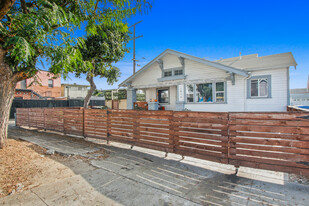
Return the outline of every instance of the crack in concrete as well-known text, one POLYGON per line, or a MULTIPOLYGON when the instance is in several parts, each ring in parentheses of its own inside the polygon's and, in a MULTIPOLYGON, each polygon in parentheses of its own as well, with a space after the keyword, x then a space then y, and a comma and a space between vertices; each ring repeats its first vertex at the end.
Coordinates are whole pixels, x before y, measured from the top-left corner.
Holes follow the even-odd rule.
POLYGON ((40 196, 31 189, 29 190, 34 194, 47 206, 49 206, 40 196))

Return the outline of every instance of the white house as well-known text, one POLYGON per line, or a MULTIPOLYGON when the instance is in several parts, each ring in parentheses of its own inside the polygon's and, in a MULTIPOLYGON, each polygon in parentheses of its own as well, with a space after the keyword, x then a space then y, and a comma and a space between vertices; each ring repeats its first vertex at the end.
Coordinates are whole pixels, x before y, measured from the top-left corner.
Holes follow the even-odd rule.
POLYGON ((237 111, 286 111, 288 105, 290 100, 289 93, 289 70, 290 66, 296 67, 297 64, 291 52, 259 57, 257 54, 242 56, 214 61, 211 61, 176 51, 167 49, 137 72, 121 83, 119 87, 127 87, 128 95, 127 109, 133 109, 133 103, 136 99, 136 90, 144 90, 146 95, 146 102, 156 98, 163 107, 167 110, 182 110, 187 109, 193 111, 214 111, 218 112, 237 111))
POLYGON ((291 89, 290 91, 291 95, 290 105, 295 106, 295 105, 302 106, 309 106, 309 77, 308 75, 307 88, 303 88, 291 89))

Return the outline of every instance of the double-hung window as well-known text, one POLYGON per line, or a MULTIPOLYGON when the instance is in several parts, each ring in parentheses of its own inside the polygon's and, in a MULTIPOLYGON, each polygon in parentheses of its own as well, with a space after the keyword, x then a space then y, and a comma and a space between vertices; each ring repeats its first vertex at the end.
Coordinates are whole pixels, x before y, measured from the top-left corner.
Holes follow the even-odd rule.
POLYGON ((248 81, 248 98, 270 98, 271 96, 271 79, 270 75, 266 75, 268 76, 261 76, 251 77, 248 81))
POLYGON ((189 84, 187 85, 186 86, 186 101, 190 103, 190 102, 194 102, 194 84, 189 84))
POLYGON ((224 82, 217 82, 216 85, 216 102, 225 102, 225 87, 224 82))

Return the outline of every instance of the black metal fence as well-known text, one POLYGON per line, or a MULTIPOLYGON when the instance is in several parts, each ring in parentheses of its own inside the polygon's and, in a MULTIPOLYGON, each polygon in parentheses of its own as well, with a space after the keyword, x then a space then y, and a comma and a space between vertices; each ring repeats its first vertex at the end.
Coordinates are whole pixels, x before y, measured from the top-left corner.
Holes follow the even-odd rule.
MULTIPOLYGON (((84 100, 79 99, 61 100, 28 100, 14 99, 12 105, 10 113, 10 118, 14 118, 14 113, 16 112, 16 108, 27 108, 54 107, 82 107, 84 103, 84 100)), ((89 106, 105 106, 105 100, 91 100, 89 104, 89 106)))

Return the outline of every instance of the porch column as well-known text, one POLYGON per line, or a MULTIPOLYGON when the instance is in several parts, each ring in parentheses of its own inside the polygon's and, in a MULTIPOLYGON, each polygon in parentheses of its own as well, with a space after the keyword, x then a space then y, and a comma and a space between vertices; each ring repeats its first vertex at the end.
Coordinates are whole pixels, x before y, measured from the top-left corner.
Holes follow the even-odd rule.
POLYGON ((177 85, 177 96, 176 107, 176 111, 183 111, 185 107, 185 88, 184 84, 180 84, 182 85, 177 85))
POLYGON ((136 89, 132 88, 128 88, 127 91, 127 109, 134 109, 134 102, 136 102, 136 89))

